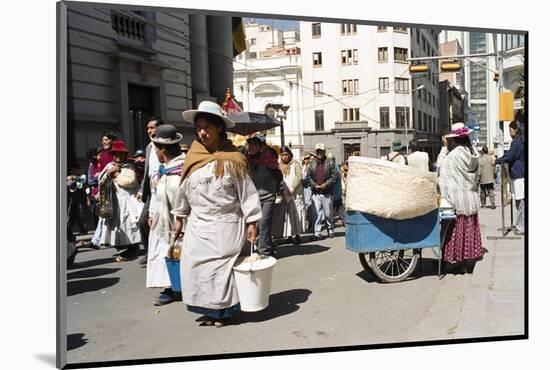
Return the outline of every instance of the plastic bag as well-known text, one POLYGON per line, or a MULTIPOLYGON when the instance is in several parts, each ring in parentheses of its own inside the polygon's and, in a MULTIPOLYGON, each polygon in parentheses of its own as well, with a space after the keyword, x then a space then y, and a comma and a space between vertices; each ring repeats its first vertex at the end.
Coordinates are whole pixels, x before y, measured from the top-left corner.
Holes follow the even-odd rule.
POLYGON ((99 189, 98 210, 98 215, 103 218, 108 220, 114 217, 116 209, 116 190, 112 180, 109 178, 100 183, 99 189))

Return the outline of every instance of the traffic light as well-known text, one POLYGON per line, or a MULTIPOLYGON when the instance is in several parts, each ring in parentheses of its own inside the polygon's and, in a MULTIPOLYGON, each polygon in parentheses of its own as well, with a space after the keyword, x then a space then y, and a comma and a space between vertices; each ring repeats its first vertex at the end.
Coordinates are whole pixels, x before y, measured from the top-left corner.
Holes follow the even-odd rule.
POLYGON ((410 73, 424 73, 429 71, 429 66, 426 64, 417 64, 413 65, 410 65, 409 69, 410 73))
POLYGON ((494 75, 493 80, 496 82, 500 81, 499 80, 499 74, 497 71, 494 75))
POLYGON ((456 72, 460 71, 461 67, 461 61, 457 59, 458 60, 442 61, 440 66, 441 72, 456 72))

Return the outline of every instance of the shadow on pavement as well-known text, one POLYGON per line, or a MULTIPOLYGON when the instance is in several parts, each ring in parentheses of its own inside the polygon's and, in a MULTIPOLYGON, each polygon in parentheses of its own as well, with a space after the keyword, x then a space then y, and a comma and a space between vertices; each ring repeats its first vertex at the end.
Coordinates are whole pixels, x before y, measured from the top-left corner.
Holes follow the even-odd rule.
POLYGON ((67 296, 71 296, 83 293, 95 291, 107 288, 112 286, 118 283, 120 279, 118 278, 96 278, 92 279, 73 281, 69 281, 67 284, 67 296))
POLYGON ((84 339, 85 334, 78 333, 80 334, 69 334, 67 337, 67 349, 68 351, 76 349, 81 347, 87 344, 88 340, 89 339, 84 339))
POLYGON ((300 245, 302 244, 294 246, 290 245, 276 247, 277 255, 277 259, 298 255, 308 255, 320 253, 328 251, 331 248, 318 245, 300 245))
POLYGON ((120 268, 93 268, 95 269, 90 269, 77 271, 69 273, 68 272, 67 279, 68 280, 90 278, 106 275, 114 273, 121 270, 120 268))
POLYGON ((75 262, 70 269, 71 270, 86 268, 92 267, 96 266, 115 262, 114 257, 107 257, 109 258, 104 258, 91 260, 80 262, 75 262))
POLYGON ((237 325, 249 322, 262 322, 293 313, 300 309, 299 304, 304 303, 307 301, 312 292, 307 289, 295 289, 277 293, 270 296, 269 305, 267 308, 259 312, 240 312, 231 322, 231 324, 237 325))
POLYGON ((355 275, 360 278, 369 283, 373 283, 378 282, 378 280, 374 274, 369 270, 367 270, 365 269, 355 275))

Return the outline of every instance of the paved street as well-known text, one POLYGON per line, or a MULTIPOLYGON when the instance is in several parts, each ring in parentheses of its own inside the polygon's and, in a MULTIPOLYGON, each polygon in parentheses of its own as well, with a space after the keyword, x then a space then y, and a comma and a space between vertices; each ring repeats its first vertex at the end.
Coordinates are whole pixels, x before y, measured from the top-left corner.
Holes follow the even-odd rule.
POLYGON ((283 245, 278 247, 279 259, 275 269, 270 305, 266 310, 256 313, 241 313, 234 324, 223 328, 199 327, 198 315, 187 312, 184 305, 180 302, 161 307, 152 306, 152 300, 159 291, 145 288, 145 270, 135 262, 113 263, 114 250, 104 249, 97 251, 82 249, 77 256, 75 264, 68 274, 68 363, 147 358, 342 346, 383 343, 524 334, 524 263, 523 240, 486 240, 486 236, 499 234, 496 229, 500 226, 500 209, 480 209, 484 246, 488 251, 477 265, 473 274, 459 275, 448 274, 439 280, 432 250, 425 250, 422 271, 408 281, 390 284, 379 283, 362 268, 357 255, 345 249, 344 228, 337 229, 337 238, 304 243, 300 246, 283 245))

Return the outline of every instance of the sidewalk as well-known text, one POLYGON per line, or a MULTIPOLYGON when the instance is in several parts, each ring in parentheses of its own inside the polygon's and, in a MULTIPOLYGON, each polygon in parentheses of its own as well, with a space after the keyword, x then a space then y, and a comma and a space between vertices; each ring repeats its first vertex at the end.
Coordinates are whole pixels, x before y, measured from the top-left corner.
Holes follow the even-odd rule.
MULTIPOLYGON (((476 269, 465 299, 462 318, 457 328, 456 337, 463 337, 467 332, 470 337, 513 335, 525 333, 524 323, 525 289, 524 252, 524 236, 519 239, 509 239, 487 240, 487 236, 501 236, 502 232, 496 229, 502 228, 500 201, 500 193, 496 193, 497 203, 497 208, 493 210, 484 208, 479 211, 480 221, 483 225, 482 234, 484 245, 488 252, 484 257, 484 268, 476 269)), ((510 205, 505 208, 507 226, 510 222, 510 205)), ((509 233, 508 236, 515 237, 514 233, 509 233)))

